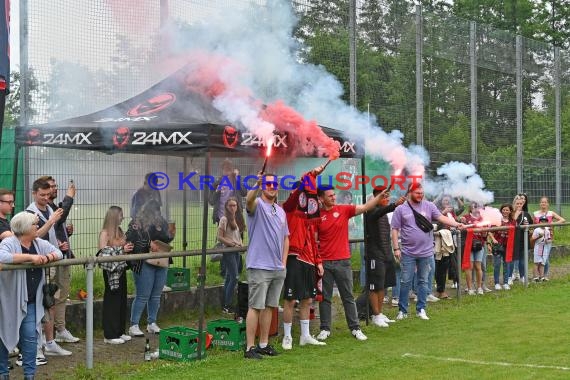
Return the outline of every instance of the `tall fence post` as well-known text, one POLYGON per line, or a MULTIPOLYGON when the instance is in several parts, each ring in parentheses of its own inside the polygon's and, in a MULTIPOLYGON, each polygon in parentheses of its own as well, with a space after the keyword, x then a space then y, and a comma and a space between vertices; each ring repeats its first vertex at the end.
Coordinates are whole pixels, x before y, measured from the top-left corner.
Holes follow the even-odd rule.
POLYGON ((94 298, 93 295, 94 287, 93 283, 94 271, 94 262, 92 257, 91 260, 85 265, 86 271, 86 287, 87 291, 86 310, 86 369, 93 369, 93 347, 94 341, 93 334, 94 336, 93 323, 93 302, 94 298))
POLYGON ((472 20, 470 23, 470 116, 471 138, 471 163, 477 167, 478 163, 478 159, 477 140, 478 136, 477 129, 477 67, 476 44, 476 23, 472 20))
POLYGON ((350 0, 349 3, 349 88, 350 103, 353 107, 357 108, 357 90, 356 67, 357 62, 356 47, 356 31, 357 27, 356 20, 356 0, 350 0))
POLYGON ((561 87, 561 69, 560 48, 555 46, 554 51, 554 85, 555 107, 555 136, 556 158, 555 168, 556 174, 555 195, 556 209, 559 214, 562 214, 562 193, 561 184, 562 180, 561 173, 561 165, 562 167, 561 157, 561 95, 560 91, 561 87))
POLYGON ((416 9, 416 82, 416 143, 420 146, 424 146, 423 125, 423 69, 422 65, 423 47, 423 23, 421 6, 417 4, 416 9))
POLYGON ((517 173, 517 192, 520 193, 523 191, 523 146, 522 141, 523 137, 522 130, 522 74, 522 37, 519 35, 516 36, 516 151, 517 173))

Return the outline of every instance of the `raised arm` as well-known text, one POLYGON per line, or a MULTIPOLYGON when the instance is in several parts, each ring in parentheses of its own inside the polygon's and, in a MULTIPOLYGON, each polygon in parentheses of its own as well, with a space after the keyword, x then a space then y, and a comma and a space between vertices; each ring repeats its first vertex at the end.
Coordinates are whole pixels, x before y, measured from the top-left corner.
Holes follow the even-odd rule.
POLYGON ((371 197, 366 203, 361 205, 357 205, 355 209, 355 215, 359 215, 372 209, 378 204, 379 200, 388 190, 386 188, 385 190, 379 193, 374 197, 371 197))
POLYGON ((258 179, 256 183, 256 188, 254 189, 249 190, 246 197, 246 211, 252 215, 255 211, 257 204, 257 199, 259 192, 261 188, 262 180, 262 175, 260 172, 258 175, 258 179))

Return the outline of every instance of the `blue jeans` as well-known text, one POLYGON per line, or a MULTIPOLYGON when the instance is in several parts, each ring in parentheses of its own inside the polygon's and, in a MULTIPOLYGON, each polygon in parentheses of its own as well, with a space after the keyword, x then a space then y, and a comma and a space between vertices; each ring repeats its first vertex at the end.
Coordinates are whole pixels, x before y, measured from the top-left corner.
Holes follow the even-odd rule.
POLYGON ((224 254, 222 258, 222 262, 224 265, 225 270, 224 293, 224 300, 223 307, 229 307, 233 305, 233 298, 235 290, 239 277, 238 270, 239 272, 240 252, 233 252, 235 253, 224 254))
POLYGON ((400 311, 406 314, 408 313, 409 292, 412 285, 414 274, 417 268, 418 285, 417 290, 418 301, 416 304, 416 311, 425 310, 427 305, 426 303, 429 271, 433 256, 429 257, 418 258, 403 254, 401 256, 401 270, 400 291, 399 302, 398 306, 400 311))
POLYGON ((494 284, 500 284, 500 283, 499 279, 501 263, 502 263, 503 267, 503 285, 509 284, 508 283, 509 272, 508 265, 505 260, 505 257, 501 255, 496 255, 498 256, 493 256, 493 264, 494 284))
POLYGON ((401 271, 400 266, 396 266, 395 270, 396 276, 396 283, 392 288, 392 298, 395 299, 399 299, 400 289, 401 271))
MULTIPOLYGON (((36 369, 37 334, 36 327, 36 307, 35 303, 27 303, 27 312, 19 328, 19 345, 22 356, 24 376, 31 376, 35 375, 36 369)), ((0 339, 0 375, 9 375, 8 362, 9 353, 3 342, 0 339)))
POLYGON ((144 262, 139 274, 133 272, 136 291, 135 298, 132 305, 130 321, 131 325, 138 325, 145 306, 147 307, 147 324, 155 323, 160 305, 162 291, 167 279, 167 268, 154 266, 144 262))
MULTIPOLYGON (((435 275, 435 256, 431 256, 430 261, 430 266, 428 276, 426 292, 426 296, 432 294, 433 284, 434 279, 435 275)), ((412 289, 417 295, 418 284, 419 280, 417 274, 414 277, 414 281, 412 289)))

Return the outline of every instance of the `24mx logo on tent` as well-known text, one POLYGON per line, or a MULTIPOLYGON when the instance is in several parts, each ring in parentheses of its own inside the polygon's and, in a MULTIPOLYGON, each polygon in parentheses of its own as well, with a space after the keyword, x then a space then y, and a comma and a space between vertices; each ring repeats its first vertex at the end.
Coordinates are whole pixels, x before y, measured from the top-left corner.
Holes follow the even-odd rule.
POLYGON ((164 132, 148 132, 141 131, 132 133, 133 139, 131 145, 158 145, 169 144, 180 145, 184 144, 188 145, 192 145, 192 143, 188 137, 192 132, 182 132, 176 131, 169 134, 164 132))
POLYGON ((26 144, 29 145, 92 145, 91 139, 92 132, 85 133, 81 132, 71 133, 42 133, 38 128, 33 128, 27 132, 26 139, 26 144))

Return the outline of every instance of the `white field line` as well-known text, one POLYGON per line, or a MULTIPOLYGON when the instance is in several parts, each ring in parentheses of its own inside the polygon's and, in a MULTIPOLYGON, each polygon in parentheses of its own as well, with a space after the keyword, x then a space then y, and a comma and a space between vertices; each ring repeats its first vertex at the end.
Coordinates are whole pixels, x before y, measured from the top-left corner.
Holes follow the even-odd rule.
POLYGON ((401 357, 416 358, 427 359, 440 361, 455 362, 482 365, 493 366, 515 367, 519 367, 541 369, 549 369, 565 371, 570 371, 570 367, 555 366, 543 365, 532 364, 516 363, 485 361, 471 360, 458 358, 442 357, 418 354, 404 353, 401 357))

